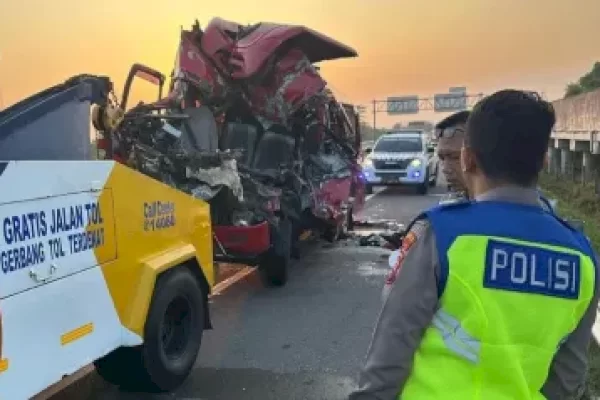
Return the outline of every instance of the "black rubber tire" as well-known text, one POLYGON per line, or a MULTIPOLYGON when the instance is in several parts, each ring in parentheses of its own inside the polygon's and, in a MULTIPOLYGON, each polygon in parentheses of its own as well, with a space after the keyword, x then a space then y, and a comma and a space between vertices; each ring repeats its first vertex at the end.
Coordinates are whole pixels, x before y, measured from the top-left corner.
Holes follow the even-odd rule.
POLYGON ((323 238, 327 241, 331 243, 335 243, 339 238, 341 235, 341 230, 339 225, 335 225, 337 226, 327 227, 323 233, 323 238))
POLYGON ((300 247, 300 236, 303 231, 300 224, 300 221, 292 222, 292 235, 291 242, 290 257, 294 259, 300 259, 302 255, 300 247))
POLYGON ((283 286, 287 283, 292 246, 292 223, 287 219, 282 219, 277 227, 271 226, 271 247, 263 257, 259 266, 259 274, 264 285, 270 287, 279 287, 283 286))
POLYGON ((373 186, 368 184, 365 187, 365 194, 369 195, 373 193, 373 186))
POLYGON ((347 232, 354 231, 354 224, 353 213, 353 209, 351 209, 348 211, 347 218, 347 232))
POLYGON ((204 327, 204 307, 205 297, 199 284, 191 271, 183 266, 163 273, 158 279, 151 302, 144 330, 144 344, 133 348, 120 348, 94 363, 98 372, 105 380, 129 390, 148 392, 165 392, 174 390, 182 384, 189 375, 196 361, 201 344, 204 327), (181 334, 181 338, 173 354, 168 355, 169 350, 164 338, 165 333, 163 327, 168 325, 167 320, 175 317, 174 326, 182 331, 173 334, 181 334), (179 318, 168 315, 174 312, 173 307, 179 307, 179 318))

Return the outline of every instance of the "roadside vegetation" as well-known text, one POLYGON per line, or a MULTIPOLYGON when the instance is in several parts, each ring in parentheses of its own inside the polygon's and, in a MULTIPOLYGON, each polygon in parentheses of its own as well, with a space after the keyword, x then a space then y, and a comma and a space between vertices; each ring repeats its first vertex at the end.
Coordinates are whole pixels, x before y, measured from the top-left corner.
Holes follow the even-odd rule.
MULTIPOLYGON (((580 220, 584 222, 585 232, 590 239, 597 253, 600 253, 600 198, 595 193, 594 186, 586 184, 577 183, 558 177, 545 174, 542 178, 540 184, 547 197, 557 199, 558 201, 558 211, 561 216, 580 220)), ((600 397, 600 347, 593 339, 590 344, 589 355, 589 370, 585 388, 580 395, 571 400, 594 400, 600 397)))
POLYGON ((578 81, 569 83, 566 88, 564 98, 570 97, 589 92, 594 90, 600 88, 600 62, 595 62, 591 70, 587 73, 581 77, 580 77, 578 81))

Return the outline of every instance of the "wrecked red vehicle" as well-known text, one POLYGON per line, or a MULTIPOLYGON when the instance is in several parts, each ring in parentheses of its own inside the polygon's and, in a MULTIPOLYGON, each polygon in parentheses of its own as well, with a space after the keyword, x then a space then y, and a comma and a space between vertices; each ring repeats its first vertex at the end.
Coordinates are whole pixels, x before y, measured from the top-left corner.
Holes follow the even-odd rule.
POLYGON ((278 286, 286 283, 290 257, 297 253, 299 237, 307 230, 320 232, 331 241, 337 240, 352 224, 353 216, 364 204, 364 182, 357 158, 361 142, 358 115, 351 105, 338 103, 313 63, 358 55, 356 51, 307 27, 266 23, 244 26, 215 17, 203 31, 197 23, 191 29, 182 31, 168 96, 161 98, 165 76, 143 65, 134 65, 126 83, 121 106, 125 110, 133 77, 142 78, 159 85, 159 102, 138 105, 127 111, 117 129, 104 132, 100 147, 104 149, 107 157, 124 160, 135 160, 138 169, 210 202, 217 260, 258 265, 266 283, 278 286))

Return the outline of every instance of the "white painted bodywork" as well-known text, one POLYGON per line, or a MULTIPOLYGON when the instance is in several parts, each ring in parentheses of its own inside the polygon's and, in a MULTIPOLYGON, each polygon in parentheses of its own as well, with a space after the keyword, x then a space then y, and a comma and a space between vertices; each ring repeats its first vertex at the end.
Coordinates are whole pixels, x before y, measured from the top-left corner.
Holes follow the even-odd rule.
MULTIPOLYGON (((0 308, 3 326, 2 358, 7 366, 0 373, 0 400, 26 400, 60 380, 64 376, 74 372, 122 345, 130 346, 142 343, 142 339, 122 326, 93 248, 70 255, 67 235, 85 231, 89 221, 84 220, 84 226, 69 231, 52 234, 48 226, 46 234, 16 243, 10 243, 10 234, 5 226, 7 218, 42 211, 46 213, 47 224, 51 223, 53 209, 96 202, 109 176, 113 162, 10 162, 0 176, 0 181, 3 189, 0 193, 0 276, 0 308), (66 255, 52 260, 46 253, 46 259, 30 267, 10 270, 6 263, 6 252, 18 246, 24 246, 42 242, 45 250, 49 252, 48 239, 61 239, 66 255), (62 343, 60 337, 81 327, 92 325, 91 331, 70 343, 62 343)), ((115 221, 104 221, 105 226, 115 221)))

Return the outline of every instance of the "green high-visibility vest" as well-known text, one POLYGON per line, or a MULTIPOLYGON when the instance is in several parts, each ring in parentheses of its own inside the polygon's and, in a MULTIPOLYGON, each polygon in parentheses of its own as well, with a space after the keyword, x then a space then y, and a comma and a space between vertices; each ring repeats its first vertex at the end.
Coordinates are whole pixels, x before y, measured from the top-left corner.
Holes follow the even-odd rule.
POLYGON ((397 398, 404 400, 435 399, 482 400, 545 399, 540 391, 546 381, 552 361, 560 345, 578 325, 593 297, 596 279, 595 259, 588 242, 580 233, 568 227, 556 217, 538 207, 496 202, 480 203, 434 208, 426 213, 435 232, 442 269, 440 283, 440 305, 415 355, 412 373, 397 398))

